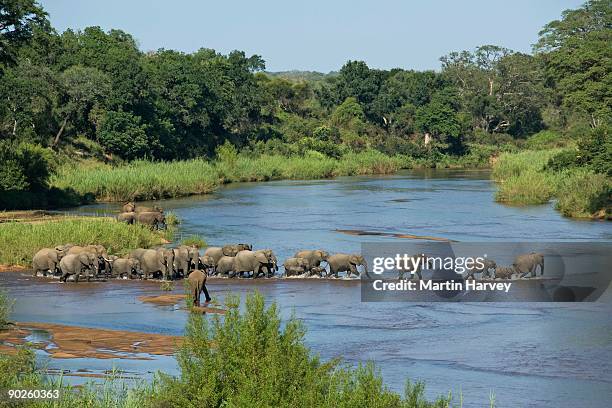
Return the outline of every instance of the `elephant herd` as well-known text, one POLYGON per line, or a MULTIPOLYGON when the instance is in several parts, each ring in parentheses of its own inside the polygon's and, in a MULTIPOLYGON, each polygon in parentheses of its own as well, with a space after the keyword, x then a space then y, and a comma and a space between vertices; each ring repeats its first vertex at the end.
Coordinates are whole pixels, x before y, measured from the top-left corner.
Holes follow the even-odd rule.
MULTIPOLYGON (((124 257, 110 256, 102 245, 92 245, 82 246, 67 244, 39 250, 32 259, 33 275, 59 275, 61 281, 65 282, 71 277, 76 283, 82 275, 89 281, 93 278, 136 278, 145 279, 156 278, 166 280, 180 279, 189 276, 193 270, 203 271, 207 276, 248 277, 254 278, 274 276, 279 269, 277 258, 271 249, 253 250, 252 244, 227 244, 221 247, 209 247, 201 254, 199 248, 183 245, 173 248, 144 249, 140 248, 134 250, 124 257)), ((309 276, 313 275, 338 277, 338 272, 346 272, 347 276, 359 275, 357 268, 362 265, 367 276, 367 265, 365 260, 360 254, 338 254, 330 255, 324 250, 306 250, 298 252, 284 262, 285 276, 309 276), (324 261, 329 268, 329 272, 322 264, 324 261)))
POLYGON ((148 226, 152 229, 156 229, 165 228, 166 224, 166 220, 163 209, 157 206, 150 207, 140 206, 136 206, 134 202, 129 202, 123 205, 121 213, 117 217, 118 222, 124 222, 128 224, 143 224, 148 226))

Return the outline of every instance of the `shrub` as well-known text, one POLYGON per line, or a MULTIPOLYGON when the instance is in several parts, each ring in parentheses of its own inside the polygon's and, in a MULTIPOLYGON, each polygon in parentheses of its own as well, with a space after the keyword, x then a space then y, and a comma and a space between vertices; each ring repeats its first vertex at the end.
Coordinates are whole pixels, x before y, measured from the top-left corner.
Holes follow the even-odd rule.
POLYGON ((230 142, 227 139, 223 144, 218 146, 215 150, 216 156, 218 160, 225 164, 229 166, 234 166, 236 162, 238 157, 238 153, 236 147, 230 142))
POLYGON ((560 171, 575 167, 578 165, 579 157, 579 152, 573 149, 564 150, 551 157, 548 161, 545 168, 549 170, 556 171, 560 171))
POLYGON ((46 188, 52 165, 51 156, 51 151, 38 145, 29 144, 24 142, 20 143, 5 140, 0 142, 0 191, 40 191, 46 188))
POLYGON ((525 144, 527 148, 534 150, 540 150, 553 148, 560 147, 564 146, 566 143, 561 136, 561 135, 554 131, 550 130, 543 130, 531 136, 527 139, 525 144))
POLYGON ((379 372, 370 362, 355 369, 341 366, 337 359, 323 364, 317 356, 313 356, 304 342, 305 329, 299 320, 292 318, 283 324, 280 319, 278 309, 275 304, 265 307, 263 295, 255 294, 247 295, 245 312, 241 314, 239 297, 230 295, 226 297, 227 312, 222 319, 215 315, 210 321, 200 314, 192 313, 187 324, 185 340, 180 347, 177 357, 181 372, 180 377, 176 378, 164 375, 160 376, 160 386, 152 397, 151 406, 166 406, 247 407, 253 406, 300 407, 404 407, 408 408, 447 407, 451 401, 441 397, 433 404, 422 399, 423 388, 420 384, 407 386, 405 400, 385 387, 379 372))
POLYGON ((194 246, 198 248, 203 248, 207 246, 207 245, 204 239, 197 235, 191 235, 181 240, 181 245, 194 246))
POLYGON ((579 153, 578 158, 580 164, 587 166, 597 173, 605 174, 612 178, 612 139, 607 126, 603 125, 589 132, 589 133, 578 142, 578 149, 579 153))
POLYGON ((609 216, 612 211, 612 183, 602 174, 596 174, 586 169, 579 169, 565 175, 559 184, 559 188, 557 194, 558 199, 556 207, 564 216, 585 218, 593 216, 594 214, 603 210, 603 214, 609 216))
POLYGON ((546 172, 531 170, 521 172, 517 175, 513 175, 505 179, 501 184, 496 194, 496 201, 511 204, 519 205, 538 204, 543 204, 549 201, 553 197, 555 190, 554 178, 546 172))

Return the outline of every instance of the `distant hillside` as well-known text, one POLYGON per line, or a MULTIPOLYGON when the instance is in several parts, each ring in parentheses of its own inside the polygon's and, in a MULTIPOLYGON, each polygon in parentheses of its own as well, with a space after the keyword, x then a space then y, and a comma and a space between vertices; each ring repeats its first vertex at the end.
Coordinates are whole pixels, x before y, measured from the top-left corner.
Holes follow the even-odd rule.
POLYGON ((290 70, 291 71, 269 72, 265 73, 269 75, 275 77, 280 77, 288 80, 297 81, 305 80, 306 81, 317 81, 325 79, 327 77, 334 76, 338 74, 335 70, 327 74, 319 72, 314 71, 310 71, 290 70))

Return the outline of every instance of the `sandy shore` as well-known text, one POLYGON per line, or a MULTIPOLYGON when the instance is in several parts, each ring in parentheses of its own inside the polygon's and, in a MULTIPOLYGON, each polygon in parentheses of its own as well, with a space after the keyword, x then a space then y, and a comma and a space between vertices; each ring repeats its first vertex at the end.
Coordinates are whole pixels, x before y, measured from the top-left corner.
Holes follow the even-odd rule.
POLYGON ((160 355, 173 355, 177 347, 182 341, 183 337, 148 333, 117 330, 98 329, 57 324, 29 322, 19 322, 9 329, 0 333, 0 352, 12 352, 16 346, 28 343, 28 337, 38 331, 42 331, 49 335, 49 338, 31 343, 34 348, 45 350, 52 358, 85 358, 108 359, 112 358, 133 359, 152 359, 141 354, 160 355))

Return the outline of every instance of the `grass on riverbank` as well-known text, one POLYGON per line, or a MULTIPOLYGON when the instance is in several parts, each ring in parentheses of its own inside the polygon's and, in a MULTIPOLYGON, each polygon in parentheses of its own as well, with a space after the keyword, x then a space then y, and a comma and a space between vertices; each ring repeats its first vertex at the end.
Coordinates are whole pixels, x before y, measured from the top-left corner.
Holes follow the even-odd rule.
POLYGON ((296 158, 272 155, 265 155, 254 159, 240 155, 232 162, 219 161, 211 163, 201 159, 171 162, 157 162, 137 161, 121 166, 112 166, 99 163, 82 163, 61 167, 51 180, 52 185, 61 189, 72 189, 82 195, 92 193, 99 201, 110 201, 148 200, 209 193, 218 188, 221 184, 244 181, 264 181, 286 179, 317 179, 341 176, 369 174, 390 174, 407 165, 405 158, 387 156, 377 151, 369 151, 360 153, 351 153, 338 160, 322 156, 313 156, 296 158))
POLYGON ((143 225, 129 225, 104 218, 85 217, 78 219, 55 220, 46 222, 6 222, 0 224, 0 264, 30 266, 32 257, 40 248, 69 243, 77 245, 102 244, 113 254, 123 254, 134 248, 148 248, 162 243, 166 233, 153 231, 143 225))
POLYGON ((528 151, 517 153, 505 153, 501 155, 493 168, 492 176, 498 182, 499 186, 496 196, 496 201, 513 205, 531 205, 548 203, 553 197, 557 199, 556 207, 564 216, 579 218, 606 217, 606 213, 610 213, 610 200, 612 189, 612 183, 605 175, 597 174, 584 168, 572 168, 556 171, 549 169, 547 165, 552 157, 563 151, 561 148, 552 150, 528 151))

